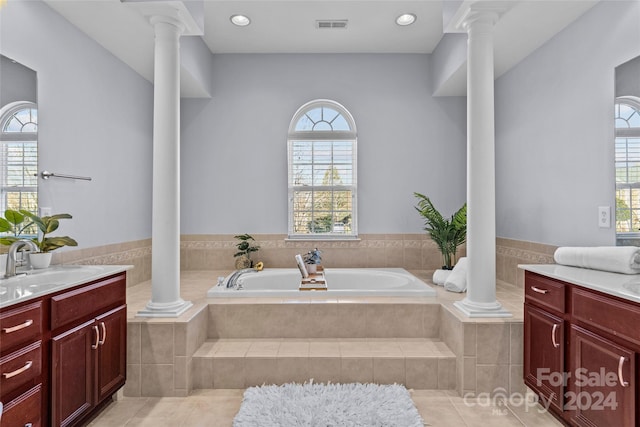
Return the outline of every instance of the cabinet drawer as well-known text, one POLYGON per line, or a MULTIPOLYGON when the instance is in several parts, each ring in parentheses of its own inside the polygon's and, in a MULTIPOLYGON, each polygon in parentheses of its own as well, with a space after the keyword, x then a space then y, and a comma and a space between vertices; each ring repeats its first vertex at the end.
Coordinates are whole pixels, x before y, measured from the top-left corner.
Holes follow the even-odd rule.
POLYGON ((126 296, 126 282, 125 275, 123 274, 55 296, 51 300, 51 329, 54 330, 62 326, 84 319, 108 308, 125 303, 126 296))
POLYGON ((533 302, 538 305, 548 308, 559 313, 565 313, 565 287, 564 283, 533 273, 527 271, 525 275, 525 299, 529 302, 533 302))
POLYGON ((42 301, 37 302, 26 305, 0 313, 0 352, 4 352, 9 349, 14 348, 39 338, 42 333, 42 301))
POLYGON ((630 342, 640 345, 640 336, 638 333, 638 325, 640 325, 640 307, 582 289, 578 288, 572 288, 572 308, 571 312, 574 322, 579 322, 583 324, 589 325, 591 329, 603 331, 612 335, 618 336, 630 342))
POLYGON ((42 424, 41 420, 42 406, 42 400, 41 383, 35 387, 24 393, 17 398, 5 404, 0 425, 8 427, 32 425, 32 427, 40 427, 42 424))
POLYGON ((5 395, 32 380, 40 377, 42 365, 42 351, 41 340, 12 353, 4 357, 0 358, 0 380, 2 384, 2 394, 5 395))

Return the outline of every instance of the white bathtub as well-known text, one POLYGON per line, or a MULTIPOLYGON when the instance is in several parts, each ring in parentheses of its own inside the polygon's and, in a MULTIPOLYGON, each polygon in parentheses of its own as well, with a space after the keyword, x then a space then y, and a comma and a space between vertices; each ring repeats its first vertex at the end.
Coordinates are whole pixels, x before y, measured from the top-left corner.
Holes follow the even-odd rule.
MULTIPOLYGON (((298 290, 302 278, 298 269, 266 269, 260 272, 243 274, 236 282, 241 289, 230 289, 225 286, 214 286, 207 293, 207 297, 290 297, 313 296, 341 297, 354 296, 407 296, 411 297, 426 296, 436 296, 435 290, 405 270, 400 268, 379 269, 365 268, 325 268, 325 274, 328 291, 302 291, 298 290)), ((226 277, 224 284, 230 278, 226 277)))

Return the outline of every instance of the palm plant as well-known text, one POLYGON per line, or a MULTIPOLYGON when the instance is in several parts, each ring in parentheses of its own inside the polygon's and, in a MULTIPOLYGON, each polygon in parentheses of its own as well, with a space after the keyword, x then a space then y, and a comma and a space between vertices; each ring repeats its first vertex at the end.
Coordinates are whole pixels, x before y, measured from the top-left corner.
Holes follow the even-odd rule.
POLYGON ((442 254, 444 263, 443 269, 452 269, 456 261, 457 248, 466 241, 467 218, 466 212, 467 208, 466 203, 456 212, 452 215, 451 219, 445 219, 434 206, 428 197, 420 193, 414 192, 414 196, 419 199, 418 204, 415 208, 424 219, 425 223, 424 229, 429 233, 431 238, 436 244, 442 254))

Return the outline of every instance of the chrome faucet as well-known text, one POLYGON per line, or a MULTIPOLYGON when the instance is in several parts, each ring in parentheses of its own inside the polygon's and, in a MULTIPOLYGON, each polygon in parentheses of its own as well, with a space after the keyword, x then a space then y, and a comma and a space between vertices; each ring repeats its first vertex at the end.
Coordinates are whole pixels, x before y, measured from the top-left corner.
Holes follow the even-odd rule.
POLYGON ((231 275, 227 282, 226 287, 227 288, 236 288, 236 283, 239 278, 243 275, 247 273, 257 272, 259 271, 253 268, 244 268, 246 269, 237 270, 231 275))
POLYGON ((35 243, 29 240, 19 240, 12 243, 9 249, 7 257, 5 273, 4 277, 7 278, 12 277, 16 275, 16 263, 17 251, 21 249, 26 246, 33 252, 37 252, 38 248, 35 243))

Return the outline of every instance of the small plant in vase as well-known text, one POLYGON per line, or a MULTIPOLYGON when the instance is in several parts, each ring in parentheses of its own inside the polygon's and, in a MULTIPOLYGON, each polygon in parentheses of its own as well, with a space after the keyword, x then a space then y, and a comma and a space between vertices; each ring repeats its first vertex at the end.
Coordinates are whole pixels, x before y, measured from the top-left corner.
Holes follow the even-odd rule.
POLYGON ((316 248, 314 250, 310 251, 306 254, 305 253, 304 259, 308 273, 313 274, 317 273, 320 268, 318 268, 320 265, 322 260, 321 257, 321 251, 316 248))
POLYGON ((0 244, 6 245, 10 245, 16 241, 27 238, 35 243, 39 250, 39 253, 30 253, 30 262, 34 268, 45 268, 49 266, 52 256, 51 252, 59 248, 66 246, 78 246, 77 241, 68 236, 47 236, 58 229, 60 219, 70 219, 73 217, 69 214, 58 214, 40 217, 26 210, 6 210, 4 218, 0 218, 0 232, 9 232, 13 234, 1 237, 0 244), (39 230, 40 234, 33 237, 39 230), (34 229, 34 224, 37 229, 34 229))
POLYGON ((235 268, 238 269, 249 268, 253 267, 253 260, 251 260, 251 253, 256 252, 260 249, 260 246, 253 243, 256 240, 250 235, 245 233, 245 234, 233 236, 240 241, 236 245, 238 251, 233 256, 237 258, 235 264, 235 268))

